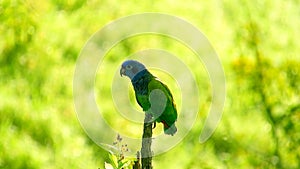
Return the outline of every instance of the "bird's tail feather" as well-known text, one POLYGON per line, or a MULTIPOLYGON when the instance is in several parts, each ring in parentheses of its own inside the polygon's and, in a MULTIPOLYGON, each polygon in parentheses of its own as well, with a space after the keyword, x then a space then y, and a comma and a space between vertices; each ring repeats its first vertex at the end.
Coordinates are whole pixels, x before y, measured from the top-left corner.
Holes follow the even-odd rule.
POLYGON ((164 124, 164 133, 168 135, 172 135, 173 136, 177 131, 177 127, 176 129, 175 123, 170 126, 169 127, 166 123, 162 123, 164 124))

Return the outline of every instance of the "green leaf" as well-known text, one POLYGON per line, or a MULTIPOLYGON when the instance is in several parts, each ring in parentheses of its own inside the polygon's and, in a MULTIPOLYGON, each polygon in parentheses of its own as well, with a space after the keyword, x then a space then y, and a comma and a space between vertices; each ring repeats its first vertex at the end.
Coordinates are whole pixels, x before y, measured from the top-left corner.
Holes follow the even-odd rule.
POLYGON ((113 167, 114 168, 119 168, 117 167, 118 165, 118 160, 116 156, 114 154, 110 153, 109 154, 109 162, 113 167))

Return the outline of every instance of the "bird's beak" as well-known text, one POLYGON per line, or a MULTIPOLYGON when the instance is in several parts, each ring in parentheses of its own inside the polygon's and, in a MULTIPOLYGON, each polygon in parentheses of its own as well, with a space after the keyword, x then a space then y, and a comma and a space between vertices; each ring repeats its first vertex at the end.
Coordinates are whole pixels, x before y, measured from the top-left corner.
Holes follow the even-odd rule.
POLYGON ((125 69, 122 67, 120 70, 120 75, 122 78, 122 75, 125 75, 125 69))

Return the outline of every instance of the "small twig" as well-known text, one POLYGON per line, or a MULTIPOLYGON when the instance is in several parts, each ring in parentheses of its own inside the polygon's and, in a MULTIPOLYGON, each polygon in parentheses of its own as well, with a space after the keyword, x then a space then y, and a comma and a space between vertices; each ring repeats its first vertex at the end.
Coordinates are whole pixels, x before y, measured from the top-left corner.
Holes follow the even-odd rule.
POLYGON ((137 160, 134 161, 133 169, 141 169, 140 160, 140 153, 141 152, 137 151, 137 160))

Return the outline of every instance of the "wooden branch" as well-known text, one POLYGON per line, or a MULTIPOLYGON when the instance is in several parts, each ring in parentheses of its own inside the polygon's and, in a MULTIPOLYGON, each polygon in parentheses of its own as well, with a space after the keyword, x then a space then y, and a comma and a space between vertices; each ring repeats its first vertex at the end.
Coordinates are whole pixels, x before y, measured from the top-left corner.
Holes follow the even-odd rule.
POLYGON ((144 126, 142 140, 141 156, 142 158, 142 169, 152 169, 152 153, 151 149, 152 137, 152 120, 151 122, 152 117, 150 114, 146 113, 145 112, 144 126))

